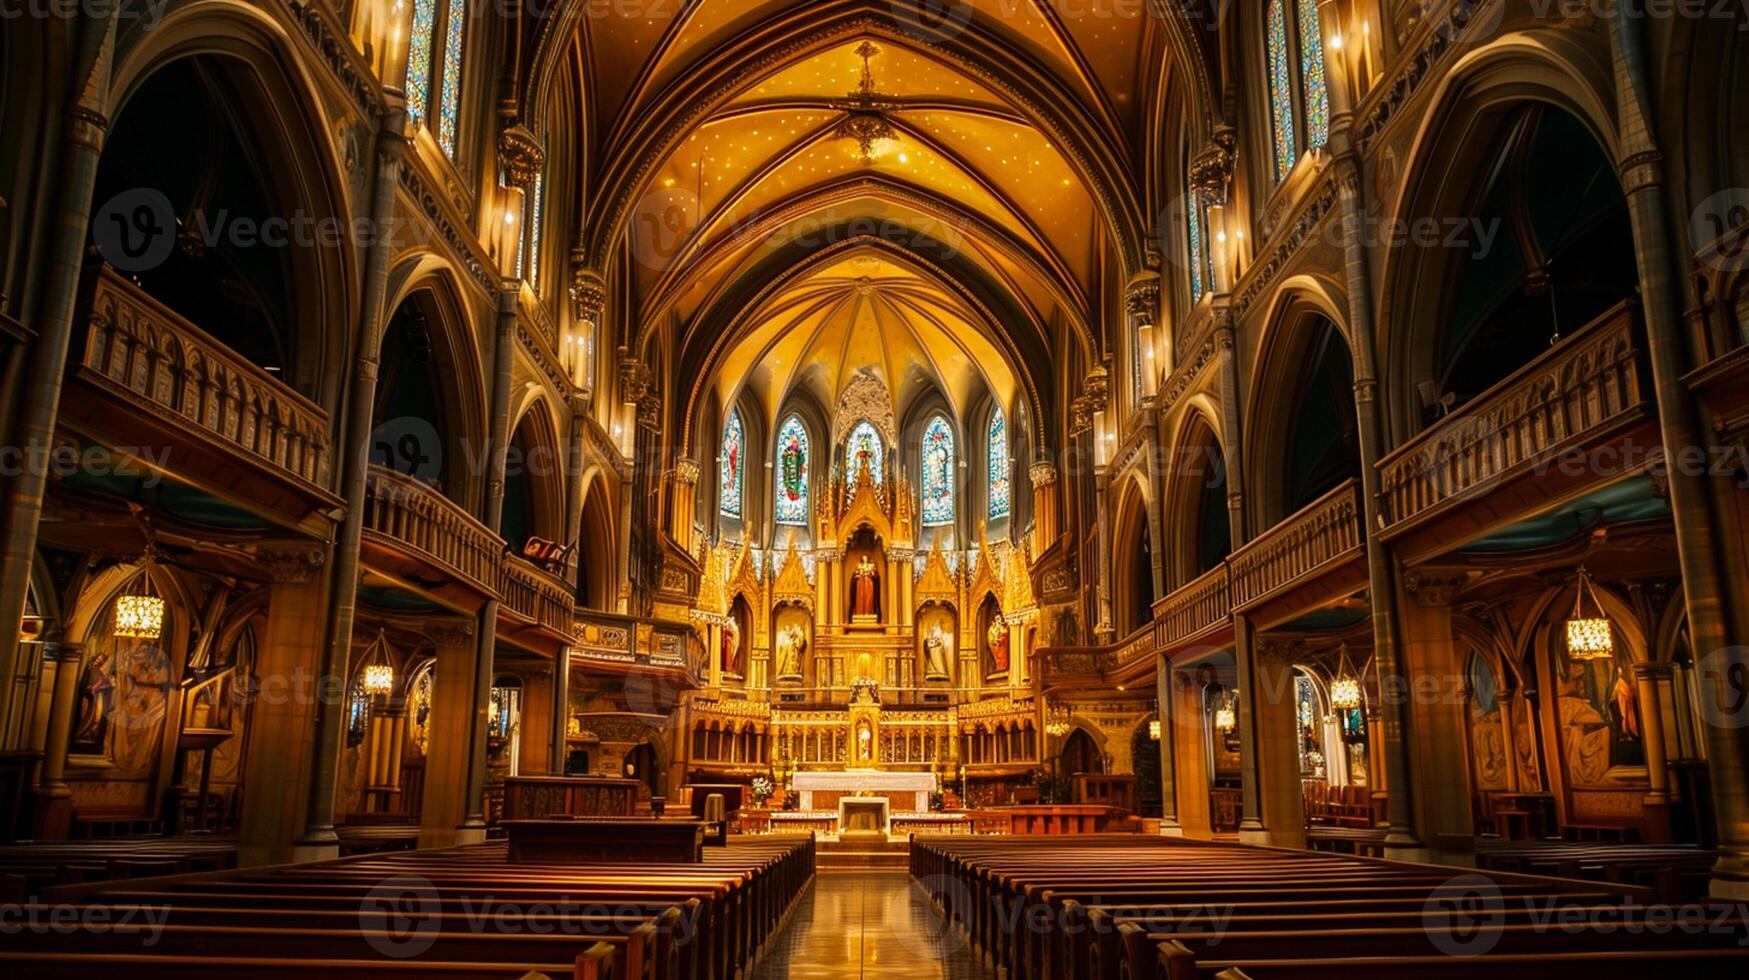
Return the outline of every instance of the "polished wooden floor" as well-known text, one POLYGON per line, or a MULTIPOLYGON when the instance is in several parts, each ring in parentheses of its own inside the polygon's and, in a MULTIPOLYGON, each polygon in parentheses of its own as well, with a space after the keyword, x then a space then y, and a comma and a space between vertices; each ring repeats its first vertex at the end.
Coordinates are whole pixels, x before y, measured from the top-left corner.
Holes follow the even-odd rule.
POLYGON ((885 980, 995 980, 999 974, 982 965, 961 937, 949 932, 904 871, 868 871, 818 874, 753 974, 753 980, 885 980))

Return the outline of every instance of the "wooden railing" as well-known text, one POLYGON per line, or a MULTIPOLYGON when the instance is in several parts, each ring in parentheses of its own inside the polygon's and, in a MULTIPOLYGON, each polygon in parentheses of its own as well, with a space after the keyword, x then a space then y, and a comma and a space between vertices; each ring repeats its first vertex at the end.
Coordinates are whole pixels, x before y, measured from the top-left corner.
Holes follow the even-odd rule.
POLYGON ((1036 652, 1045 673, 1055 675, 1097 673, 1128 666, 1142 659, 1149 659, 1156 650, 1156 632, 1154 623, 1150 622, 1115 643, 1100 646, 1042 647, 1036 652))
POLYGON ((574 626, 575 600, 563 580, 516 555, 503 555, 499 592, 505 606, 515 613, 543 627, 564 635, 571 635, 574 626))
POLYGON ((572 651, 574 656, 610 662, 685 669, 695 676, 701 676, 705 668, 704 650, 693 639, 693 629, 687 624, 662 620, 633 617, 591 610, 576 609, 574 615, 574 641, 572 651))
POLYGON ((1379 463, 1383 516, 1387 530, 1404 524, 1445 502, 1481 494, 1506 477, 1557 457, 1559 453, 1619 419, 1647 398, 1635 338, 1636 306, 1626 301, 1567 338, 1511 376, 1418 435, 1379 463))
POLYGON ((1269 596, 1314 576, 1330 564, 1351 558, 1363 545, 1362 521, 1356 480, 1350 480, 1237 550, 1229 560, 1231 575, 1231 602, 1234 609, 1244 609, 1269 596))
POLYGON ((89 273, 90 304, 81 367, 92 379, 127 396, 130 401, 177 425, 193 427, 258 459, 291 478, 318 489, 327 487, 330 465, 327 413, 284 383, 229 349, 105 265, 89 273))
POLYGON ((503 557, 503 541, 472 516, 429 484, 374 464, 367 474, 364 507, 365 535, 415 551, 486 594, 497 595, 500 588, 500 568, 503 557))
POLYGON ((1229 589, 1229 567, 1223 562, 1155 603, 1156 646, 1162 649, 1201 636, 1230 620, 1232 604, 1229 589))

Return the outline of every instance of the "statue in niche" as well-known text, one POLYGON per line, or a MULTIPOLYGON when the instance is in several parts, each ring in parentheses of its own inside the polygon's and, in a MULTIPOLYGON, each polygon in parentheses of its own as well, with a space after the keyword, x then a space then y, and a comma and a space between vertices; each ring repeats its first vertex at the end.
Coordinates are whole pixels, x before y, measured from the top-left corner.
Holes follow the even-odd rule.
POLYGON ((778 633, 775 646, 776 679, 801 679, 800 658, 807 646, 808 640, 800 626, 792 623, 781 628, 778 633))
POLYGON ((936 622, 924 644, 925 656, 924 675, 926 680, 948 680, 950 676, 950 667, 952 655, 952 645, 941 624, 936 622))
POLYGON ((999 610, 993 616, 986 635, 993 665, 993 673, 999 674, 1004 673, 1009 669, 1010 652, 1009 647, 1010 638, 1007 623, 999 610))
POLYGON ((879 574, 874 564, 868 555, 864 554, 853 573, 851 614, 853 622, 870 622, 877 621, 879 616, 879 574))
POLYGON ((721 670, 726 674, 738 674, 737 655, 740 643, 740 630, 738 624, 731 618, 724 623, 721 633, 721 670))

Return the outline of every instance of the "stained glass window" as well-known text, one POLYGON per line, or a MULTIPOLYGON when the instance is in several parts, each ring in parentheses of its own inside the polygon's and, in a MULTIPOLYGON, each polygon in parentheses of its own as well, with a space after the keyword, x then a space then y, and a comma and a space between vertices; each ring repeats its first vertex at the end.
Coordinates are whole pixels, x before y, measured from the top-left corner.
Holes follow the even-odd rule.
POLYGON ((1011 478, 1005 414, 998 405, 992 411, 987 434, 987 453, 989 476, 989 495, 988 516, 990 520, 1006 518, 1010 515, 1011 497, 1011 478))
POLYGON ((745 459, 745 429, 738 409, 732 411, 724 428, 719 459, 719 488, 720 508, 722 515, 737 518, 742 517, 745 459))
POLYGON ((538 292, 539 256, 541 237, 541 222, 544 191, 544 172, 538 172, 528 190, 524 232, 526 242, 522 259, 519 263, 519 273, 524 275, 530 286, 538 292))
POLYGON ((1266 39, 1276 180, 1284 179, 1293 166, 1297 157, 1294 124, 1292 73, 1289 62, 1288 37, 1284 0, 1270 0, 1266 15, 1266 39))
POLYGON ((1322 146, 1327 142, 1330 112, 1321 33, 1315 0, 1298 0, 1297 12, 1301 61, 1301 79, 1308 147, 1322 146))
POLYGON ((440 93, 438 133, 438 141, 444 152, 453 159, 456 152, 456 143, 460 80, 467 13, 464 0, 448 0, 442 71, 439 84, 440 93))
POLYGON ((952 524, 954 520, 954 437, 945 417, 935 416, 925 428, 922 440, 921 464, 922 523, 925 527, 952 524))
POLYGON ((776 470, 778 478, 775 497, 774 514, 776 524, 806 526, 809 518, 809 445, 807 433, 799 418, 793 415, 787 418, 779 429, 776 451, 776 470))
POLYGON ((1205 249, 1200 194, 1192 187, 1185 196, 1189 261, 1190 287, 1193 303, 1198 302, 1208 287, 1204 275, 1204 257, 1205 249))
POLYGON ((847 483, 853 484, 860 467, 866 462, 871 471, 873 482, 877 485, 883 484, 883 467, 884 447, 880 434, 870 422, 864 420, 852 429, 846 448, 847 483))
POLYGON ((431 56, 436 13, 436 0, 413 0, 412 22, 410 32, 406 92, 408 117, 415 122, 422 122, 428 113, 432 65, 431 56))

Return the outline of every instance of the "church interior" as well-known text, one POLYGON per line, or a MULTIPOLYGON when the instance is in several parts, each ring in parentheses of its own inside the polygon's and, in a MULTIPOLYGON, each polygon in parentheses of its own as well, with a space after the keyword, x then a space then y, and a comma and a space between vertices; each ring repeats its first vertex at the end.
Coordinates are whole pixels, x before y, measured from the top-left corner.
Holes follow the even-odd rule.
POLYGON ((0 22, 0 614, 21 624, 0 634, 0 963, 11 977, 397 976, 686 980, 883 977, 1225 980, 1289 978, 1749 976, 1749 9, 1738 3, 1434 0, 126 0, 18 6, 0 22))

